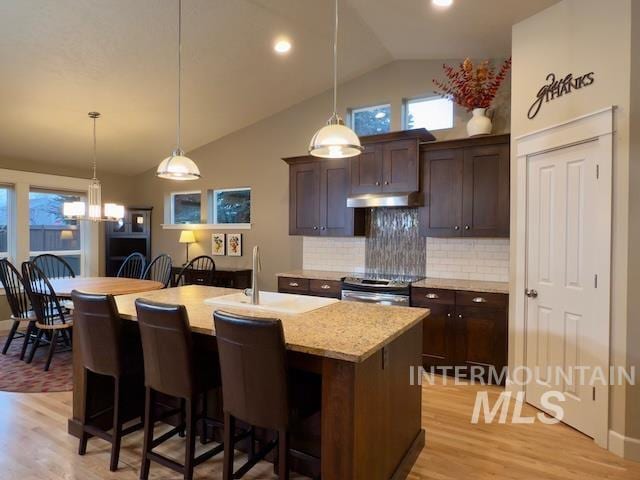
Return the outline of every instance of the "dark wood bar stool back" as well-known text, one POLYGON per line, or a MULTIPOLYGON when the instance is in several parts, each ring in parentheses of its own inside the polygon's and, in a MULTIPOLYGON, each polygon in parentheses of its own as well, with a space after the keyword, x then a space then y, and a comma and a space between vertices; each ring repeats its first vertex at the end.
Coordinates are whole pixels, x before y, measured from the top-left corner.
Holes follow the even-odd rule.
POLYGON ((42 254, 37 256, 32 260, 35 265, 43 271, 48 278, 75 278, 75 274, 69 263, 63 258, 59 256, 51 254, 42 254))
POLYGON ((220 444, 195 458, 196 423, 199 418, 197 411, 198 397, 219 383, 212 374, 206 379, 197 378, 195 369, 193 341, 186 309, 181 305, 170 305, 137 299, 136 306, 144 357, 146 395, 145 408, 145 429, 142 466, 140 479, 148 479, 151 460, 182 474, 186 480, 192 479, 194 467, 224 450, 220 444), (153 427, 156 420, 154 412, 157 392, 179 398, 184 409, 183 416, 184 422, 156 439, 153 438, 153 427), (185 461, 182 465, 153 451, 153 448, 182 431, 186 433, 185 461))
POLYGON ((222 380, 225 429, 224 480, 239 478, 263 458, 277 445, 278 449, 277 471, 280 479, 289 479, 289 398, 287 378, 286 353, 283 330, 281 320, 244 317, 216 310, 214 317, 222 380), (233 472, 233 465, 236 419, 257 427, 273 430, 277 432, 277 439, 268 443, 243 466, 237 472, 233 472))
POLYGON ((135 252, 126 257, 119 269, 116 276, 122 278, 141 279, 145 270, 146 260, 142 254, 138 252, 135 252))
POLYGON ((21 274, 8 259, 0 259, 0 282, 4 290, 11 312, 12 325, 2 350, 2 354, 6 354, 14 338, 24 338, 20 359, 24 359, 25 353, 31 336, 34 332, 35 326, 35 316, 32 310, 28 296, 21 274), (18 332, 18 328, 21 323, 27 323, 27 331, 23 334, 18 332))
POLYGON ((33 262, 23 262, 22 267, 23 280, 36 318, 35 327, 37 332, 35 340, 27 361, 31 363, 37 350, 42 342, 49 342, 49 350, 44 370, 48 371, 55 351, 58 347, 58 342, 62 343, 67 350, 71 348, 71 329, 73 325, 73 318, 70 311, 61 305, 60 300, 44 272, 37 267, 33 262))
POLYGON ((101 295, 89 294, 73 291, 72 298, 74 306, 75 332, 82 354, 85 391, 83 393, 85 405, 85 416, 81 419, 82 429, 78 453, 83 456, 86 452, 87 442, 90 436, 96 436, 111 443, 112 447, 111 451, 110 470, 117 471, 121 441, 122 437, 141 428, 142 422, 123 429, 125 419, 122 408, 126 379, 131 380, 127 385, 127 392, 128 402, 132 403, 132 394, 143 386, 143 380, 141 364, 142 359, 131 346, 123 346, 122 321, 119 315, 113 295, 101 295), (90 415, 89 410, 87 371, 114 378, 114 385, 112 433, 92 423, 95 419, 90 415))

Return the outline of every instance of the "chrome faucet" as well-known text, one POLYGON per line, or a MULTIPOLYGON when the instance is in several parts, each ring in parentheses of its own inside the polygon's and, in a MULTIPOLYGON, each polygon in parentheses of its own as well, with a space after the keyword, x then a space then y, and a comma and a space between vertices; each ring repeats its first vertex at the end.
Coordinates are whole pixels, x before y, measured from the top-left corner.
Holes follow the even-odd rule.
POLYGON ((258 274, 261 270, 261 264, 258 246, 256 244, 253 249, 252 279, 252 284, 251 289, 245 289, 244 294, 251 297, 251 303, 258 306, 259 302, 258 274))

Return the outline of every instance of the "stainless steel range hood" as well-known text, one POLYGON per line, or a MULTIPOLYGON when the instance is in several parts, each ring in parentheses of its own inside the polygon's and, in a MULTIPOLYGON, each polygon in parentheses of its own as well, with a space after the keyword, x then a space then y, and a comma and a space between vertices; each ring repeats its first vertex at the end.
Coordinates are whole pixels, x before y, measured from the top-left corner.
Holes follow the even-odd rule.
POLYGON ((356 208, 387 207, 415 207, 422 206, 422 195, 418 192, 409 192, 405 193, 380 193, 370 194, 350 195, 347 199, 347 207, 356 208))

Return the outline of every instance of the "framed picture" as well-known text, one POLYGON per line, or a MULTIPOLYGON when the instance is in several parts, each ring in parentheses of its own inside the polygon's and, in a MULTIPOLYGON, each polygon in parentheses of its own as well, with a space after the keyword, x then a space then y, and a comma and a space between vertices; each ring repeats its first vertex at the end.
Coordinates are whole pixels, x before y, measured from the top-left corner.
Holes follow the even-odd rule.
POLYGON ((224 256, 226 253, 226 234, 222 233, 212 233, 212 255, 217 256, 224 256))
POLYGON ((226 235, 227 255, 230 256, 242 256, 242 233, 235 233, 226 235))

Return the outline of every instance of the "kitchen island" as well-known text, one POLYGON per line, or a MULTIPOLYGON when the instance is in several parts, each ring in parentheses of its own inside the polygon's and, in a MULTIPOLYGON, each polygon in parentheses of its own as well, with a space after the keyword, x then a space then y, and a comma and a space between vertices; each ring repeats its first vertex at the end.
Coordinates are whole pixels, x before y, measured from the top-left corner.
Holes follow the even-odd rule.
MULTIPOLYGON (((426 309, 381 306, 358 303, 337 302, 322 308, 297 315, 279 314, 239 307, 224 307, 226 311, 260 317, 276 317, 282 320, 290 366, 316 375, 321 379, 319 440, 318 451, 320 455, 322 478, 330 480, 364 479, 368 480, 404 478, 424 444, 424 431, 421 426, 421 387, 410 383, 410 367, 421 365, 422 321, 430 313, 426 309)), ((215 332, 212 315, 215 307, 204 302, 208 298, 237 293, 237 290, 199 286, 187 286, 140 294, 124 295, 116 298, 121 317, 130 320, 136 320, 135 298, 186 305, 196 344, 215 350, 215 332)), ((85 380, 80 367, 81 351, 74 349, 74 390, 73 417, 69 423, 69 432, 77 435, 79 418, 86 407, 79 396, 85 380)), ((213 368, 210 364, 201 368, 213 368)))

